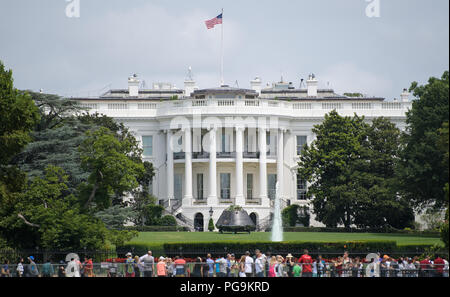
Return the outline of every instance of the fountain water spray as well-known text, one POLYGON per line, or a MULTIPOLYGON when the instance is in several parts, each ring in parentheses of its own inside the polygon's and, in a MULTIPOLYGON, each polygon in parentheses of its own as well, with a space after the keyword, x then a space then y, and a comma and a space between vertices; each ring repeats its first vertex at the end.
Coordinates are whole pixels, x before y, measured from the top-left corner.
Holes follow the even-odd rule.
POLYGON ((283 232, 282 225, 281 208, 280 203, 281 205, 281 198, 279 190, 279 182, 277 182, 276 185, 276 194, 274 206, 274 216, 273 220, 272 229, 271 240, 274 242, 279 242, 283 241, 283 232))

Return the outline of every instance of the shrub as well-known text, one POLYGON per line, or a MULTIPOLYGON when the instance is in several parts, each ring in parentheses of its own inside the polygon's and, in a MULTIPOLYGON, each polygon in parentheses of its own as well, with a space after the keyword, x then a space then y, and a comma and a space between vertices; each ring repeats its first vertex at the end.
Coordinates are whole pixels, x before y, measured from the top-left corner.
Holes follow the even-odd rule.
POLYGON ((189 232, 189 230, 187 227, 173 226, 129 226, 127 227, 123 227, 122 230, 136 231, 141 232, 189 232))
POLYGON ((210 218, 208 226, 208 230, 211 232, 213 232, 215 229, 214 223, 212 218, 210 218))
POLYGON ((170 215, 165 215, 167 216, 164 216, 160 219, 159 220, 158 225, 161 226, 177 226, 176 218, 170 215))

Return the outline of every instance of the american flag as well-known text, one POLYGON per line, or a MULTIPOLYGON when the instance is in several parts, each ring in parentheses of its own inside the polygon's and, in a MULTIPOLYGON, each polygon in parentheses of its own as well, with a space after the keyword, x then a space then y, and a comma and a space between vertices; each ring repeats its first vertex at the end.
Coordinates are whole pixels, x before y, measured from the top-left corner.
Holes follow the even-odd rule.
POLYGON ((215 25, 222 24, 222 14, 221 14, 216 17, 210 20, 205 21, 207 28, 207 29, 211 29, 215 27, 215 25))

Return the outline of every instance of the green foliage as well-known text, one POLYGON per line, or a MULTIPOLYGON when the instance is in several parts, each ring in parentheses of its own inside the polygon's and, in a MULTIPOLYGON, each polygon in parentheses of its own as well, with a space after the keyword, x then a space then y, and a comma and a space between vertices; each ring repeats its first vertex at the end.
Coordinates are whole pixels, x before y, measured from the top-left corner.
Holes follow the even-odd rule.
POLYGON ((187 232, 190 230, 186 227, 176 226, 128 226, 120 228, 123 230, 135 231, 142 232, 187 232))
POLYGON ((91 130, 86 133, 87 137, 79 147, 82 168, 89 173, 88 181, 84 186, 80 194, 85 208, 89 208, 93 202, 99 210, 107 208, 112 204, 111 196, 114 194, 121 197, 127 192, 137 188, 139 184, 137 179, 144 174, 145 170, 140 158, 142 151, 139 147, 137 142, 132 135, 122 135, 118 138, 116 134, 107 128, 102 127, 96 130, 91 130))
POLYGON ((13 87, 12 70, 6 71, 2 62, 0 60, 0 167, 8 164, 12 157, 16 154, 31 140, 30 133, 34 126, 39 120, 38 108, 37 108, 28 93, 19 91, 13 87))
POLYGON ((104 223, 108 229, 119 229, 123 227, 125 223, 133 219, 137 215, 131 208, 127 207, 121 207, 120 205, 116 205, 102 211, 96 213, 95 216, 97 218, 104 222, 104 223))
POLYGON ((283 209, 282 213, 283 227, 295 227, 297 224, 301 224, 306 227, 309 227, 310 223, 310 216, 307 205, 302 207, 294 204, 283 209))
MULTIPOLYGON (((443 189, 448 180, 448 145, 446 151, 442 150, 440 129, 444 127, 445 123, 449 121, 449 72, 446 70, 440 79, 433 77, 429 79, 427 84, 419 86, 417 82, 412 83, 410 90, 414 92, 414 96, 419 99, 413 101, 412 108, 407 114, 407 129, 402 138, 404 148, 402 151, 398 169, 398 179, 400 183, 400 194, 416 206, 417 210, 422 210, 429 206, 439 209, 443 207, 446 203, 443 189)), ((445 140, 448 144, 448 132, 445 140)))
POLYGON ((312 201, 317 220, 322 222, 329 227, 335 227, 342 224, 348 228, 354 223, 354 219, 356 212, 354 205, 358 192, 353 184, 355 164, 359 159, 366 126, 363 121, 364 119, 355 115, 353 118, 347 117, 341 117, 335 110, 326 115, 323 123, 314 127, 312 131, 316 134, 317 138, 310 146, 305 145, 304 152, 299 163, 299 173, 301 177, 311 183, 307 193, 310 198, 315 197, 312 201))
POLYGON ((176 218, 170 215, 167 215, 160 218, 158 226, 177 226, 176 218))
POLYGON ((210 232, 214 232, 215 228, 213 219, 211 217, 208 224, 208 229, 210 232))
POLYGON ((389 226, 399 229, 412 226, 414 219, 414 214, 407 200, 397 197, 397 181, 395 170, 400 148, 400 131, 395 125, 385 118, 375 118, 370 125, 363 122, 364 119, 355 115, 353 118, 340 116, 333 110, 325 119, 323 123, 314 127, 313 132, 317 135, 317 139, 310 146, 306 146, 299 165, 299 172, 302 177, 311 183, 308 195, 313 198, 312 202, 317 219, 329 227, 336 227, 341 224, 348 228, 353 225, 363 228, 369 228, 389 226))
POLYGON ((16 195, 8 206, 8 213, 0 219, 1 232, 8 242, 16 247, 25 248, 33 248, 37 246, 44 248, 61 249, 69 248, 78 249, 85 247, 96 249, 102 248, 107 236, 107 231, 102 222, 89 216, 80 213, 76 198, 72 195, 65 196, 67 188, 67 176, 62 169, 50 165, 46 171, 45 178, 35 177, 23 192, 16 195))
POLYGON ((162 214, 165 208, 159 205, 147 205, 144 212, 145 214, 145 224, 146 226, 150 226, 159 225, 162 214))
POLYGON ((108 230, 108 240, 115 246, 123 246, 125 243, 138 236, 138 232, 137 231, 127 230, 108 230))

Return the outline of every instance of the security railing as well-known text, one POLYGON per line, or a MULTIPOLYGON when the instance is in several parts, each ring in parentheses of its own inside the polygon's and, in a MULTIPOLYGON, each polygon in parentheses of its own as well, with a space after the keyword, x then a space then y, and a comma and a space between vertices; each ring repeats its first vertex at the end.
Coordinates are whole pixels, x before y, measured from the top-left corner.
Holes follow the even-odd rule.
POLYGON ((200 262, 188 262, 180 259, 174 261, 166 259, 162 261, 154 260, 153 264, 148 265, 139 260, 128 263, 110 262, 92 263, 75 261, 71 263, 67 262, 42 264, 32 264, 28 263, 3 265, 1 272, 3 277, 189 277, 193 278, 206 277, 312 277, 338 278, 342 277, 363 278, 368 277, 391 278, 398 278, 411 277, 415 278, 432 277, 449 277, 449 271, 448 264, 442 265, 435 264, 428 267, 422 267, 420 263, 412 263, 397 265, 392 265, 386 269, 380 269, 379 262, 375 265, 367 263, 352 263, 344 265, 334 262, 317 262, 309 264, 294 262, 274 262, 246 263, 222 258, 200 262))

